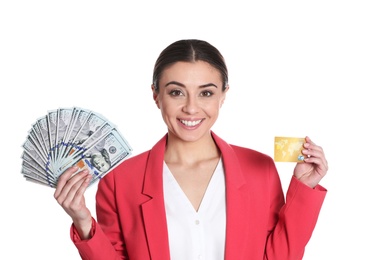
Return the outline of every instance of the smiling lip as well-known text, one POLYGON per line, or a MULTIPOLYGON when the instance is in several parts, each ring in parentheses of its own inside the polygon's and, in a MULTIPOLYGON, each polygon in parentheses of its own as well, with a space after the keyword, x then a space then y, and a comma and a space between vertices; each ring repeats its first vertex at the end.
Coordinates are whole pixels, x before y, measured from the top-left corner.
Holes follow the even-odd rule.
POLYGON ((189 120, 179 119, 180 122, 187 127, 193 127, 197 126, 203 121, 202 119, 194 120, 189 120))

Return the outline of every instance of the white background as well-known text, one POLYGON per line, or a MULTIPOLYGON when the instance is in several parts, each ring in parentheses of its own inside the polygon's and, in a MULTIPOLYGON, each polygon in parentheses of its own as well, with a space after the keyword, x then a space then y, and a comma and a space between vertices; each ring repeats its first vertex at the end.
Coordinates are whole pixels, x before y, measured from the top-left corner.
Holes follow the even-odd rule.
MULTIPOLYGON (((369 202, 369 127, 370 19, 367 1, 162 1, 9 1, 0 2, 0 23, 1 151, 2 165, 0 195, 0 233, 2 237, 0 259, 81 259, 69 238, 70 219, 53 198, 53 189, 28 182, 21 176, 21 147, 32 124, 49 110, 61 107, 79 106, 102 114, 115 123, 134 149, 134 155, 149 149, 167 130, 153 101, 150 88, 153 65, 160 51, 175 40, 186 38, 198 38, 206 40, 217 47, 224 55, 229 68, 230 88, 219 119, 213 130, 227 142, 252 148, 273 156, 273 136, 309 136, 325 149, 330 169, 321 184, 329 190, 316 227, 303 260, 340 259, 370 259, 369 244, 370 223, 369 202)), ((294 164, 276 163, 285 189, 291 176, 294 164)), ((96 185, 87 191, 86 199, 94 215, 96 185)))

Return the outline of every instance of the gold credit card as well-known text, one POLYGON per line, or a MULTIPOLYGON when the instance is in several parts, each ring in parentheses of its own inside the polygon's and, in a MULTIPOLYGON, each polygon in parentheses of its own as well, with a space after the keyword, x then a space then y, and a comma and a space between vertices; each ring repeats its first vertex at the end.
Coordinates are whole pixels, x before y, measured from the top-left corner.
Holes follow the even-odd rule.
POLYGON ((305 138, 287 137, 275 137, 274 146, 274 161, 277 162, 303 162, 304 158, 304 157, 301 151, 302 151, 304 142, 305 142, 305 138))

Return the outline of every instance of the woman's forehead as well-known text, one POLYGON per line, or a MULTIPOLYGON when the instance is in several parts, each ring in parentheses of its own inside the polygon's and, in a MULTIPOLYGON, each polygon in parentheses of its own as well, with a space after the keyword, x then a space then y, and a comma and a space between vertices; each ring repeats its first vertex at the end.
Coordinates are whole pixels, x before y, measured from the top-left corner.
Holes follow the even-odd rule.
POLYGON ((171 65, 164 70, 161 76, 160 81, 161 85, 166 84, 166 82, 175 81, 183 83, 187 82, 192 83, 206 84, 210 82, 215 82, 222 81, 221 74, 218 70, 208 63, 203 61, 197 61, 195 62, 177 62, 171 65))

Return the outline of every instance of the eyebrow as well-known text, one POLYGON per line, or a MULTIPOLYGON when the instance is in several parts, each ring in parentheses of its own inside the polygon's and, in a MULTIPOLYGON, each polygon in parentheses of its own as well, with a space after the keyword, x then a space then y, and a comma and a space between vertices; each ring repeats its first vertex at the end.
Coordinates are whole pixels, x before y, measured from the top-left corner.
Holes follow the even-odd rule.
MULTIPOLYGON (((182 87, 186 88, 185 87, 185 85, 179 82, 175 81, 171 81, 167 83, 164 87, 166 87, 170 85, 176 85, 182 87)), ((216 85, 212 83, 206 83, 208 84, 200 85, 199 88, 204 88, 212 86, 216 88, 217 88, 217 85, 216 85)))

